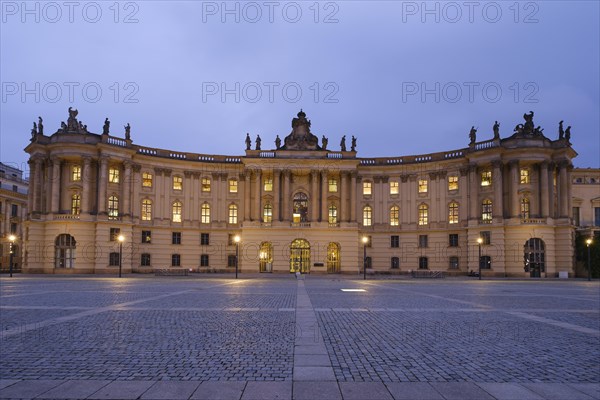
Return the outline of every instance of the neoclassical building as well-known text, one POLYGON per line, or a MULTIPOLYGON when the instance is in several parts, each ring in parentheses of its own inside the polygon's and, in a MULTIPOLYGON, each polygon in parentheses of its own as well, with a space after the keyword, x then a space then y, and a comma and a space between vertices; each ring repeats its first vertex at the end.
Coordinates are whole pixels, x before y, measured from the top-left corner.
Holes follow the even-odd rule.
POLYGON ((69 119, 51 136, 33 129, 31 143, 25 149, 30 155, 29 211, 25 232, 24 271, 35 273, 116 273, 119 263, 119 235, 123 235, 122 264, 123 272, 142 272, 162 268, 185 268, 194 271, 233 270, 236 262, 234 237, 239 235, 239 267, 242 272, 288 272, 357 273, 362 270, 364 251, 368 268, 379 273, 407 273, 418 268, 463 275, 482 266, 484 276, 556 276, 559 271, 573 272, 574 258, 573 244, 571 159, 577 155, 569 143, 570 132, 561 130, 556 140, 549 139, 533 124, 533 113, 523 115, 525 119, 509 137, 501 138, 496 123, 490 140, 478 141, 475 128, 470 131, 470 143, 465 148, 429 154, 375 158, 357 158, 356 140, 344 138, 335 151, 324 136, 320 139, 311 132, 311 124, 302 110, 292 121, 291 134, 275 140, 275 148, 267 150, 258 136, 253 144, 248 135, 244 156, 210 155, 148 147, 132 143, 128 125, 123 138, 111 135, 108 118, 101 134, 90 133, 77 116, 77 111, 69 108, 69 119))

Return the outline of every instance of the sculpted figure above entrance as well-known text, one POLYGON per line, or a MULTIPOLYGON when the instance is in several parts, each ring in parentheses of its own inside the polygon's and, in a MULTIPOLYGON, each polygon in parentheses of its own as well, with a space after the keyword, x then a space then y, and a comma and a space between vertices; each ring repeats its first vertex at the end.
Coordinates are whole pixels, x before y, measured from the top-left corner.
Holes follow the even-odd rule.
POLYGON ((281 147, 282 150, 321 150, 321 148, 318 144, 319 140, 317 136, 313 135, 310 131, 311 122, 306 118, 306 114, 301 110, 297 115, 297 118, 293 118, 292 123, 292 131, 284 140, 284 146, 281 147))

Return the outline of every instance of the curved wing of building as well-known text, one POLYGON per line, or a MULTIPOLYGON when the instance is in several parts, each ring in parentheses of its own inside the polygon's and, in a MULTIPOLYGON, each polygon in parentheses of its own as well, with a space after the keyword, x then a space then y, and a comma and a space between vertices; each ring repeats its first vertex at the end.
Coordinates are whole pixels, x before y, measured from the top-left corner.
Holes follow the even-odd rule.
POLYGON ((29 215, 26 222, 24 271, 29 272, 62 273, 116 273, 120 263, 124 272, 148 272, 158 269, 185 269, 195 271, 234 271, 238 246, 238 267, 244 272, 359 273, 364 265, 379 273, 406 273, 419 269, 463 275, 481 268, 484 276, 555 276, 561 271, 573 272, 573 227, 571 223, 571 159, 577 155, 563 132, 556 141, 545 137, 539 127, 534 129, 533 113, 524 115, 525 123, 517 125, 511 137, 501 138, 495 125, 493 140, 476 141, 476 130, 472 128, 468 147, 431 154, 378 158, 357 158, 356 138, 343 138, 338 150, 331 150, 328 138, 312 135, 310 122, 302 110, 292 121, 292 132, 282 140, 277 136, 274 149, 263 150, 262 139, 246 137, 244 156, 209 155, 146 147, 132 143, 128 126, 124 138, 112 136, 107 118, 102 134, 93 134, 77 118, 77 110, 70 109, 68 122, 50 136, 35 131, 26 150, 30 155, 29 215))

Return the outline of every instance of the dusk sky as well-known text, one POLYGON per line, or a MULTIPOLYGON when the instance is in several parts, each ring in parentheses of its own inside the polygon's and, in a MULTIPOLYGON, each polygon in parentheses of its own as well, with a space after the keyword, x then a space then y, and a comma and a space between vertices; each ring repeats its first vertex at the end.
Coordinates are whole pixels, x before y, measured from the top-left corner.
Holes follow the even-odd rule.
POLYGON ((141 1, 137 2, 39 2, 1 1, 0 77, 2 84, 0 119, 0 161, 27 170, 27 147, 33 122, 42 116, 45 135, 53 134, 68 117, 68 106, 79 109, 78 117, 93 133, 101 133, 105 116, 111 120, 111 135, 124 137, 124 125, 131 123, 131 139, 138 145, 209 154, 244 155, 244 135, 261 136, 263 149, 274 148, 276 134, 283 138, 291 132, 291 120, 302 107, 312 122, 312 133, 329 137, 329 149, 338 150, 341 135, 358 137, 358 158, 424 154, 467 147, 471 125, 478 128, 477 141, 491 139, 494 121, 499 120, 501 138, 509 137, 526 112, 535 111, 534 121, 553 141, 558 135, 558 121, 571 126, 573 148, 579 153, 574 166, 600 168, 600 9, 598 1, 414 2, 406 1, 262 2, 141 1))

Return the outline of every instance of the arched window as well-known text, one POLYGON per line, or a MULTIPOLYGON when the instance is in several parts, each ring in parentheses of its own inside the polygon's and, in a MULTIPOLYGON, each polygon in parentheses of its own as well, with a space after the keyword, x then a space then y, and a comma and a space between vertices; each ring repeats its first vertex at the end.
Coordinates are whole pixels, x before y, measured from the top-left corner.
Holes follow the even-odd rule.
POLYGON ((365 206, 363 209, 363 226, 371 226, 372 224, 372 208, 369 206, 365 206))
POLYGON ((459 219, 459 204, 453 201, 449 204, 448 209, 448 223, 453 224, 458 223, 459 219))
POLYGON ((230 204, 228 208, 228 223, 231 224, 237 224, 238 222, 238 208, 236 204, 230 204))
POLYGON ((71 214, 74 215, 79 215, 81 210, 81 196, 78 194, 73 194, 71 198, 71 214))
POLYGON ((182 222, 182 203, 178 201, 177 201, 172 204, 172 221, 175 222, 182 222))
POLYGON ((211 221, 211 213, 210 204, 204 202, 201 206, 201 223, 206 224, 210 223, 211 221))
POLYGON ((390 209, 390 225, 393 226, 398 226, 399 224, 399 207, 397 206, 392 206, 390 209))
POLYGON ((330 242, 327 249, 327 273, 339 273, 341 265, 340 252, 340 246, 338 243, 330 242))
POLYGON ((76 242, 73 236, 66 234, 61 234, 56 237, 55 243, 55 268, 74 268, 75 256, 76 242))
POLYGON ((492 221, 492 201, 488 199, 484 199, 482 203, 482 222, 487 223, 491 223, 492 221))
POLYGON ((418 206, 418 225, 422 226, 428 224, 428 208, 427 204, 422 204, 418 206))
POLYGON ((270 203, 266 203, 263 209, 263 222, 266 223, 271 223, 272 221, 273 212, 273 208, 271 204, 270 203))
POLYGON ((305 193, 299 192, 294 195, 293 202, 293 223, 308 222, 308 197, 305 193))
POLYGON ((525 197, 521 199, 520 207, 521 211, 521 218, 524 219, 529 219, 530 217, 530 200, 526 197, 525 197))
POLYGON ((151 188, 153 184, 153 176, 151 173, 147 172, 143 172, 142 177, 142 187, 151 188))
POLYGON ((337 224, 338 220, 337 219, 337 206, 332 204, 330 204, 328 208, 328 218, 329 224, 337 224))
POLYGON ((108 202, 108 215, 109 219, 117 219, 119 215, 119 201, 118 197, 113 195, 109 197, 108 202))
POLYGON ((141 220, 144 221, 151 221, 152 219, 152 201, 148 199, 144 199, 143 201, 142 199, 141 212, 141 220))
POLYGON ((273 247, 271 242, 263 242, 260 244, 259 255, 259 272, 272 272, 273 254, 273 247))

